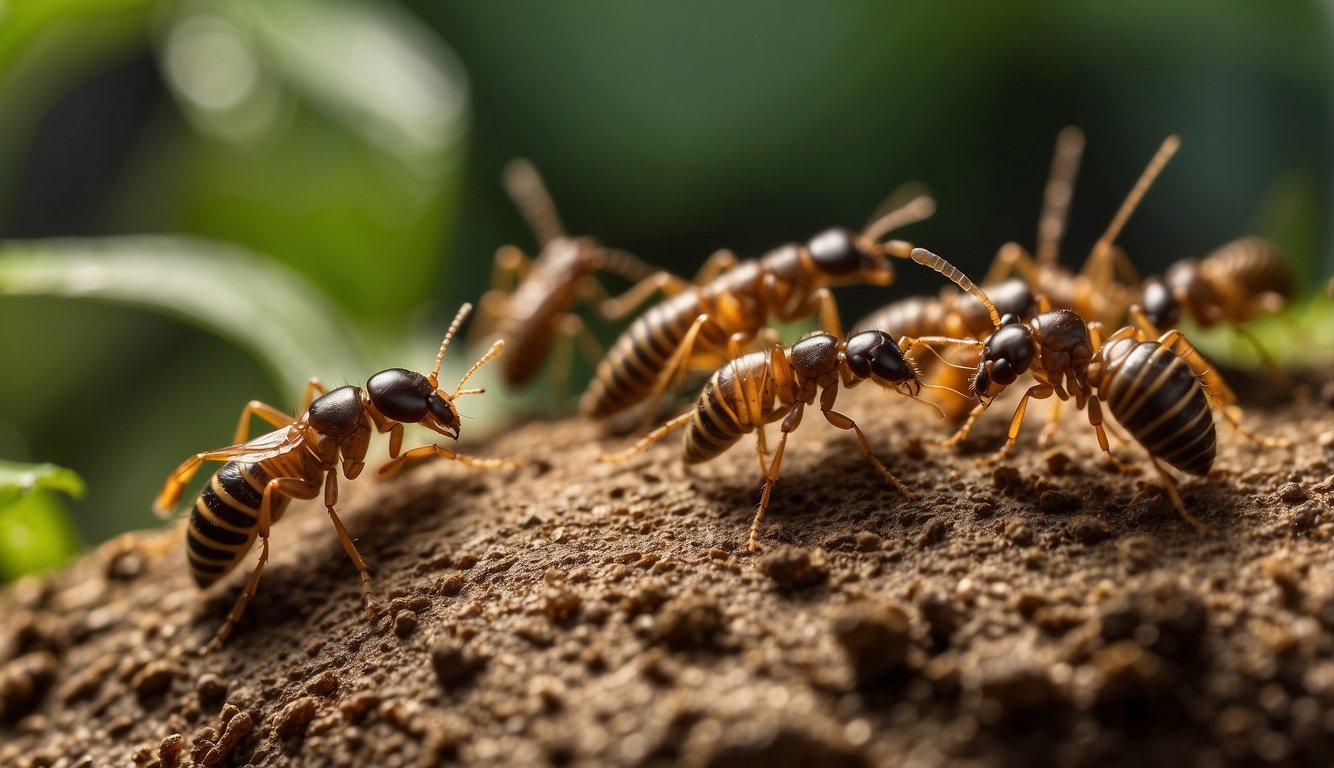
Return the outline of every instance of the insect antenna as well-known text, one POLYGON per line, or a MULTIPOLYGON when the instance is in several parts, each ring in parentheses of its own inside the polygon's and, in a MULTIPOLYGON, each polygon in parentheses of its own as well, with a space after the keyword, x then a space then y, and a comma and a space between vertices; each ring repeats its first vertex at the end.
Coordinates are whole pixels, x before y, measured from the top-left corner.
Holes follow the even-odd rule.
POLYGON ((462 386, 484 365, 503 351, 504 339, 498 339, 492 345, 487 352, 472 365, 460 380, 454 392, 448 399, 452 400, 464 395, 477 394, 484 392, 484 388, 476 388, 464 391, 462 386))
POLYGON ((1043 206, 1039 221, 1035 261, 1040 266, 1050 266, 1057 263, 1059 244, 1066 225, 1074 186, 1085 144, 1084 133, 1076 126, 1066 126, 1058 135, 1048 179, 1044 192, 1043 206))
POLYGON ((533 165, 526 159, 519 158, 510 161, 503 170, 502 179, 504 186, 538 241, 543 245, 566 235, 556 211, 552 199, 541 177, 533 165))
MULTIPOLYGON (((1101 264, 1109 257, 1116 258, 1112 245, 1153 182, 1180 147, 1180 138, 1176 135, 1170 135, 1163 142, 1124 201, 1105 232, 1095 244, 1092 252, 1089 257, 1089 264, 1101 264)), ((1123 254, 1117 260, 1117 264, 1127 271, 1131 283, 1139 283, 1138 276, 1123 254)))
POLYGON ((911 260, 940 273, 977 299, 987 310, 994 327, 998 330, 1001 326, 1001 318, 998 311, 987 295, 956 267, 941 257, 923 248, 914 248, 910 253, 911 260))
POLYGON ((432 387, 438 387, 438 377, 442 362, 449 344, 463 322, 472 309, 472 305, 465 302, 460 308, 447 330, 435 360, 433 368, 427 379, 432 387))
POLYGON ((911 190, 916 193, 914 197, 886 211, 875 216, 863 231, 863 235, 870 240, 877 241, 886 234, 901 227, 924 220, 932 216, 935 211, 935 201, 919 184, 907 184, 890 196, 882 208, 886 207, 902 198, 903 190, 911 190))

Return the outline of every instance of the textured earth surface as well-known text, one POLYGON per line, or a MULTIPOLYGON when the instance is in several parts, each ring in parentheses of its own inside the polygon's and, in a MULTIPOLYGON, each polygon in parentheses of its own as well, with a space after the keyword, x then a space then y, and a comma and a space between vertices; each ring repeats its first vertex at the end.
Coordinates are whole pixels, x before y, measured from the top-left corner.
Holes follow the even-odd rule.
MULTIPOLYGON (((370 564, 380 617, 369 621, 361 610, 357 576, 319 505, 296 505, 273 530, 271 562, 246 615, 225 647, 205 659, 195 653, 221 623, 246 577, 242 572, 201 594, 187 575, 180 530, 137 534, 105 545, 60 574, 17 582, 0 595, 0 766, 483 765, 763 766, 828 765, 1230 765, 1327 763, 1334 751, 1334 512, 1334 393, 1311 373, 1283 403, 1248 403, 1249 425, 1293 442, 1290 448, 1261 449, 1224 427, 1214 475, 1183 481, 1184 500, 1213 530, 1203 536, 1180 520, 1150 471, 1128 476, 1109 471, 1081 414, 1066 417, 1047 451, 1035 444, 1047 408, 1035 407, 1013 456, 992 466, 976 462, 1001 441, 1009 412, 988 414, 963 453, 929 444, 945 430, 921 407, 867 386, 841 396, 839 408, 860 421, 877 452, 919 498, 911 502, 880 480, 848 436, 809 413, 788 447, 783 473, 755 555, 744 547, 759 480, 750 440, 706 466, 682 467, 676 438, 616 466, 596 462, 597 451, 625 444, 580 421, 520 423, 470 451, 526 458, 522 470, 480 471, 450 462, 424 463, 394 480, 345 483, 341 514, 370 564)), ((1114 450, 1144 466, 1136 448, 1114 444, 1114 450)), ((1241 389, 1268 393, 1267 380, 1241 389)))

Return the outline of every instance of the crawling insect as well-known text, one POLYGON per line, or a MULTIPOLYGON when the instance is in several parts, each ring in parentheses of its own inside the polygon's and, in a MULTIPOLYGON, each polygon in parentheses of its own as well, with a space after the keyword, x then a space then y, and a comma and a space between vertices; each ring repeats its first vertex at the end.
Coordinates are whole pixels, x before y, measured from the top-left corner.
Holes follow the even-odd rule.
POLYGON ((1071 309, 1044 311, 1025 324, 1013 316, 1001 317, 982 291, 963 278, 960 284, 987 306, 996 330, 985 340, 933 337, 904 340, 906 353, 918 343, 948 343, 979 348, 981 354, 971 387, 981 401, 946 445, 963 442, 980 414, 1023 373, 1030 371, 1037 382, 1024 393, 1014 412, 1005 444, 985 462, 1004 457, 1015 444, 1030 398, 1074 399, 1077 409, 1085 408, 1103 453, 1121 471, 1130 469, 1112 454, 1104 428, 1101 401, 1106 401, 1114 417, 1144 449, 1181 517, 1202 531, 1208 527, 1188 512, 1178 493, 1176 481, 1163 467, 1159 459, 1186 473, 1204 476, 1210 471, 1215 457, 1216 440, 1211 408, 1218 409, 1238 432, 1266 446, 1285 446, 1287 442, 1255 435, 1239 424, 1240 409, 1214 393, 1225 390, 1221 378, 1178 329, 1159 334, 1137 306, 1130 309, 1136 325, 1123 327, 1105 338, 1101 322, 1087 322, 1071 309))
POLYGON ((648 399, 651 406, 685 370, 713 366, 740 356, 745 347, 759 336, 772 317, 787 322, 819 314, 820 327, 841 337, 841 324, 829 286, 853 283, 889 285, 895 275, 887 257, 906 258, 912 246, 900 241, 878 242, 893 229, 929 217, 934 210, 933 200, 920 193, 907 202, 875 218, 861 234, 842 228, 828 229, 804 243, 781 246, 758 259, 740 261, 728 250, 712 254, 692 285, 664 272, 657 274, 610 303, 607 314, 618 317, 660 289, 670 296, 637 318, 607 352, 579 403, 585 417, 603 420, 648 399))
POLYGON ((620 462, 642 451, 688 421, 682 457, 686 464, 699 464, 721 455, 744 435, 757 430, 757 453, 764 482, 760 503, 750 529, 747 548, 756 550, 759 526, 778 478, 788 435, 799 426, 806 406, 814 404, 818 393, 821 413, 832 426, 855 432, 861 450, 877 471, 909 500, 916 498, 874 455, 862 430, 853 419, 833 409, 840 385, 848 389, 868 379, 917 400, 920 387, 916 371, 887 332, 872 330, 853 335, 844 342, 829 333, 815 333, 786 348, 776 344, 771 350, 748 353, 719 367, 705 384, 692 409, 664 423, 622 453, 600 455, 602 461, 620 462), (782 419, 781 434, 771 462, 765 464, 763 426, 782 419))
POLYGON ((1148 319, 1157 327, 1174 327, 1184 314, 1203 327, 1224 323, 1253 346, 1266 367, 1277 375, 1278 368, 1260 342, 1242 324, 1258 316, 1281 311, 1293 291, 1293 276, 1287 263, 1273 242, 1257 237, 1244 237, 1224 244, 1201 260, 1185 259, 1171 265, 1162 278, 1150 277, 1144 282, 1139 301, 1148 319))
POLYGON ((259 536, 261 543, 260 557, 244 589, 223 624, 200 654, 206 654, 222 645, 254 595, 268 557, 269 526, 280 519, 292 499, 313 499, 323 491, 324 503, 344 550, 360 573, 363 601, 368 617, 375 617, 367 567, 335 510, 338 494, 338 466, 349 481, 361 474, 373 430, 389 433, 389 461, 378 474, 391 475, 407 460, 435 455, 483 468, 516 465, 516 460, 465 456, 433 443, 401 452, 405 423, 416 423, 457 440, 461 421, 454 400, 483 390, 462 388, 474 373, 503 350, 499 340, 464 374, 452 394, 438 389, 438 374, 448 345, 472 307, 464 303, 446 333, 429 376, 399 368, 386 369, 370 377, 365 388, 344 386, 328 391, 315 379, 307 386, 301 415, 295 419, 273 406, 254 400, 243 409, 236 433, 237 444, 193 455, 172 472, 155 501, 154 510, 165 517, 179 500, 185 486, 205 460, 226 462, 200 493, 193 506, 187 531, 188 559, 198 587, 207 588, 234 569, 259 536), (246 441, 252 414, 276 427, 275 431, 246 441))
POLYGON ((560 222, 550 196, 535 168, 526 159, 509 162, 503 176, 505 186, 542 246, 539 255, 531 260, 516 246, 504 246, 496 252, 491 289, 481 299, 471 338, 504 338, 510 350, 498 363, 502 379, 511 389, 525 385, 536 375, 554 348, 560 355, 551 370, 551 380, 562 386, 568 369, 571 341, 581 341, 586 354, 595 362, 602 353, 580 316, 572 311, 579 304, 607 297, 595 275, 608 272, 633 283, 649 277, 658 270, 628 252, 603 246, 591 237, 569 237, 560 222))

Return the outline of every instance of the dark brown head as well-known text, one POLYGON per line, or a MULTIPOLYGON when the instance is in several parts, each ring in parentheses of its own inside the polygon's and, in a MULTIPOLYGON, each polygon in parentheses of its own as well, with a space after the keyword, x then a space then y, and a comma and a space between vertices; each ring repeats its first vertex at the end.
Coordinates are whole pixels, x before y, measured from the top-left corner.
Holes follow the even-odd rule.
POLYGON ((859 282, 877 285, 887 285, 893 282, 894 273, 882 247, 853 231, 845 228, 832 228, 814 236, 807 242, 807 249, 813 263, 829 282, 838 283, 859 282))
POLYGON ((1145 281, 1141 299, 1143 311, 1153 325, 1159 330, 1175 327, 1179 321, 1181 313, 1181 307, 1161 278, 1151 277, 1145 281))
POLYGON ((986 400, 995 397, 1029 368, 1037 353, 1037 343, 1030 328, 1013 315, 1005 315, 1002 319, 1002 327, 994 332, 985 342, 981 358, 972 382, 973 391, 979 398, 986 400))
POLYGON ((458 439, 460 423, 459 415, 450 398, 435 388, 425 375, 401 368, 390 368, 375 374, 368 380, 366 389, 372 403, 379 412, 389 419, 404 423, 419 423, 441 434, 458 439))
POLYGON ((845 344, 844 359, 848 370, 860 379, 871 379, 885 386, 891 386, 900 392, 915 397, 920 391, 921 386, 917 371, 889 334, 877 329, 853 334, 845 344))

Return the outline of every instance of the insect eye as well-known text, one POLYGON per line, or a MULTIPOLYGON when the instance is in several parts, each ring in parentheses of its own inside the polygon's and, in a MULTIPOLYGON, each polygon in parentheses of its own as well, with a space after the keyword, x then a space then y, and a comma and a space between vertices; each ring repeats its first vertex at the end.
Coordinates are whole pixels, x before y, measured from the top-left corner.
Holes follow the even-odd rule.
POLYGON ((1001 326, 1004 327, 1019 324, 1021 321, 1019 317, 1014 314, 1008 313, 1001 316, 1001 326))
POLYGON ((991 378, 999 385, 1006 386, 1013 383, 1017 378, 1017 373, 1009 360, 1003 358, 994 362, 991 371, 991 378))
POLYGON ((845 359, 850 371, 860 378, 868 378, 872 373, 872 364, 869 358, 882 342, 881 337, 885 335, 878 331, 868 331, 853 335, 847 342, 845 346, 845 359))
POLYGON ((431 414, 440 425, 456 433, 459 425, 457 413, 445 399, 433 393, 426 401, 431 414))
POLYGON ((914 374, 897 345, 887 337, 886 343, 875 351, 871 358, 871 369, 875 376, 889 381, 898 382, 908 381, 914 378, 914 374))
POLYGON ((373 404, 386 418, 405 423, 417 423, 424 419, 428 411, 428 398, 435 392, 425 377, 416 372, 396 368, 378 372, 367 381, 367 391, 373 404))
POLYGON ((824 231, 812 238, 808 243, 808 251, 813 261, 824 271, 831 274, 845 274, 854 272, 862 266, 864 260, 869 260, 869 256, 859 245, 857 235, 848 229, 837 228, 824 231))

